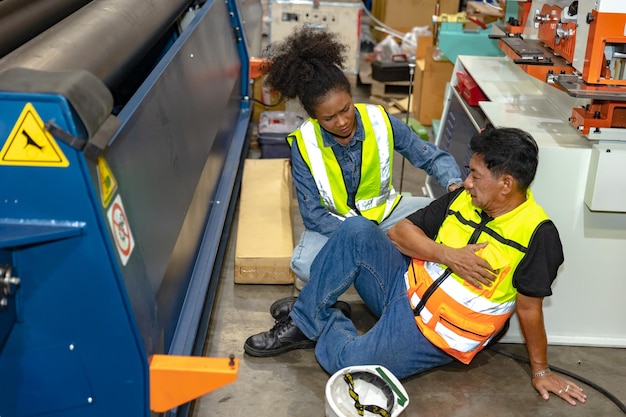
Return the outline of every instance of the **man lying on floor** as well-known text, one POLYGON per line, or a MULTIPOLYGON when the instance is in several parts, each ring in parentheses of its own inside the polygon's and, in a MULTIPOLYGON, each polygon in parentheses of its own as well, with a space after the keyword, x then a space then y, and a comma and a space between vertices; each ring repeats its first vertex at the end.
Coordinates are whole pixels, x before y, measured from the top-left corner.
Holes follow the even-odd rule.
POLYGON ((313 262, 310 280, 297 297, 277 301, 272 308, 277 323, 271 330, 248 337, 244 345, 245 352, 254 356, 273 356, 294 349, 315 347, 315 355, 321 366, 331 374, 347 366, 376 364, 384 366, 401 379, 457 360, 467 364, 499 333, 515 310, 518 316, 530 360, 532 385, 545 400, 551 391, 573 405, 587 400, 580 387, 550 371, 547 358, 547 344, 542 309, 543 297, 551 295, 551 285, 564 258, 557 228, 533 198, 529 187, 534 178, 538 163, 538 147, 533 138, 521 129, 491 127, 471 139, 470 172, 461 189, 447 194, 395 225, 385 236, 373 222, 359 216, 348 218, 332 236, 313 262), (376 324, 363 335, 358 335, 347 306, 337 300, 352 284, 367 306, 378 318, 376 324))

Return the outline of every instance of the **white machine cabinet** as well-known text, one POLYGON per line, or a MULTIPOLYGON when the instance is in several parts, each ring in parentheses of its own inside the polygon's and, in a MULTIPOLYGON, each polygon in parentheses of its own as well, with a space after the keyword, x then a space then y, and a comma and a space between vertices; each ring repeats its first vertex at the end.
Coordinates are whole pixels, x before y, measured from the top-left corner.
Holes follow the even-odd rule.
MULTIPOLYGON (((626 347, 626 268, 624 262, 626 255, 626 207, 624 203, 626 170, 626 143, 622 141, 604 142, 600 143, 588 140, 569 124, 568 118, 572 107, 586 104, 585 100, 573 98, 551 86, 527 75, 507 57, 460 56, 457 60, 451 82, 448 87, 441 125, 436 138, 438 146, 451 152, 461 167, 466 166, 470 155, 469 138, 487 123, 500 127, 518 127, 531 133, 539 145, 539 166, 535 180, 531 188, 538 203, 542 205, 558 228, 564 249, 565 261, 552 288, 553 295, 544 299, 545 320, 549 343, 568 345, 626 347), (477 106, 468 106, 455 91, 457 71, 466 71, 476 82, 488 99, 477 106)), ((515 317, 503 342, 522 342, 522 337, 518 322, 515 317)), ((427 188, 433 197, 441 193, 428 178, 427 188)))
POLYGON ((358 74, 360 46, 360 23, 362 8, 361 0, 353 1, 336 1, 332 2, 303 0, 290 1, 286 0, 271 0, 269 9, 270 21, 270 32, 269 41, 273 42, 282 40, 293 32, 293 30, 303 25, 307 25, 324 29, 337 33, 342 41, 348 46, 347 57, 345 65, 345 72, 349 74, 358 74))

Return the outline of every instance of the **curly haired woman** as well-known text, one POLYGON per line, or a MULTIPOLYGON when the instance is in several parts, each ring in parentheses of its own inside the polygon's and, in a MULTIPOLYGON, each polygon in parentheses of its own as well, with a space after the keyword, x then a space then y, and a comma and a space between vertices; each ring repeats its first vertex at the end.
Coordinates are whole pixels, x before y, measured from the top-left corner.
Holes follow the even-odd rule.
MULTIPOLYGON (((266 63, 262 69, 266 75, 265 84, 287 99, 298 99, 309 118, 287 138, 292 154, 292 170, 299 206, 305 229, 292 257, 291 267, 296 277, 296 288, 300 289, 308 282, 311 263, 331 235, 347 217, 362 216, 378 224, 382 231, 386 231, 398 221, 428 204, 431 200, 425 197, 401 196, 393 187, 394 150, 401 154, 413 165, 424 170, 449 191, 456 189, 462 181, 460 171, 453 157, 430 143, 420 139, 405 123, 387 113, 381 106, 353 103, 350 83, 342 69, 347 48, 333 32, 304 26, 277 44, 270 44, 265 53, 266 63)), ((284 302, 291 303, 295 300, 291 297, 284 302)))

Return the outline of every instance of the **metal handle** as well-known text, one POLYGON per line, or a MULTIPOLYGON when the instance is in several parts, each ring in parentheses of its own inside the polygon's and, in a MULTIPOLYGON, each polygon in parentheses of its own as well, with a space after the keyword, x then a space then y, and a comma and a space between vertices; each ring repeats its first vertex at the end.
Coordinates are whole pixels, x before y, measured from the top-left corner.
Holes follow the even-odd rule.
POLYGON ((12 285, 16 286, 20 283, 20 279, 18 277, 12 276, 12 265, 0 265, 0 311, 8 306, 8 296, 11 295, 12 285))

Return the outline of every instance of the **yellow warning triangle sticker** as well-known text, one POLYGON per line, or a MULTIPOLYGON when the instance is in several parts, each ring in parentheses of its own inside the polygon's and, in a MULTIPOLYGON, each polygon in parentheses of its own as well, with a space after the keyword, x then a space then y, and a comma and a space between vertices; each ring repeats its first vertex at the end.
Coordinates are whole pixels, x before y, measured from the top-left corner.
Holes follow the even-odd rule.
POLYGON ((97 172, 100 186, 101 196, 101 200, 104 208, 108 207, 111 201, 114 194, 117 190, 117 181, 113 175, 111 170, 103 156, 99 156, 97 159, 97 172))
POLYGON ((64 167, 69 167, 69 162, 51 134, 44 127, 44 123, 31 103, 27 103, 21 113, 10 134, 0 152, 0 165, 27 166, 64 167))

